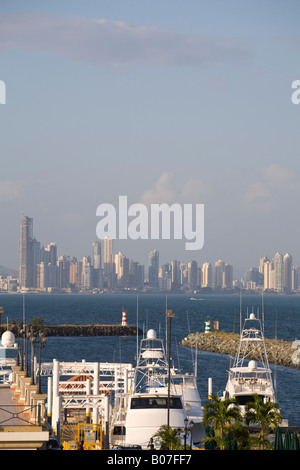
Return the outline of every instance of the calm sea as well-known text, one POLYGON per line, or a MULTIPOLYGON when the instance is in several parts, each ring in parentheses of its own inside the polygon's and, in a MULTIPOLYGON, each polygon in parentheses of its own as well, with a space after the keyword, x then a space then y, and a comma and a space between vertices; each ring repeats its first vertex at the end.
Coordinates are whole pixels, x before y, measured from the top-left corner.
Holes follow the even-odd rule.
MULTIPOLYGON (((122 308, 127 309, 127 324, 137 325, 146 332, 150 328, 156 329, 158 336, 165 337, 166 326, 165 313, 166 307, 173 310, 175 317, 172 321, 172 357, 175 367, 184 371, 192 371, 195 363, 195 351, 179 346, 180 341, 191 332, 204 331, 204 320, 209 316, 211 320, 218 320, 220 330, 240 332, 240 295, 216 295, 212 294, 200 295, 163 295, 145 294, 137 296, 130 294, 122 295, 25 294, 25 319, 28 324, 33 317, 41 317, 47 325, 72 324, 121 324, 122 308)), ((80 360, 106 362, 135 362, 137 344, 136 337, 96 337, 56 338, 50 337, 43 352, 42 361, 56 360, 70 362, 80 360)), ((300 296, 264 295, 264 312, 265 336, 292 341, 300 338, 300 296)), ((284 367, 271 365, 277 393, 277 400, 281 407, 284 418, 288 419, 290 424, 300 427, 300 370, 284 367)), ((226 355, 198 351, 197 356, 198 387, 203 403, 207 401, 208 378, 212 377, 214 393, 222 392, 226 384, 230 358, 226 355)), ((0 306, 4 306, 4 316, 2 322, 9 320, 21 321, 23 317, 23 296, 19 294, 0 294, 0 306)), ((252 309, 262 315, 262 296, 250 295, 242 297, 242 318, 252 309)))

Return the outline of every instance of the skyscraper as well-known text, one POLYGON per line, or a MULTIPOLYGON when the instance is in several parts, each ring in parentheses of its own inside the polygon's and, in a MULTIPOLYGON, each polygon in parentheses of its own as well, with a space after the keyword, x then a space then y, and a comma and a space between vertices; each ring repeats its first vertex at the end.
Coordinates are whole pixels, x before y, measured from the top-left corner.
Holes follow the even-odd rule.
POLYGON ((195 261, 189 261, 188 264, 188 284, 191 290, 198 288, 197 287, 197 262, 195 261))
POLYGON ((292 257, 290 254, 286 253, 283 259, 284 268, 283 279, 283 285, 285 292, 290 292, 293 290, 292 281, 292 267, 293 269, 292 262, 292 257))
POLYGON ((274 289, 280 292, 283 291, 284 268, 283 265, 283 257, 280 253, 276 253, 274 257, 274 289))
POLYGON ((159 262, 159 252, 156 250, 152 250, 149 254, 148 268, 149 280, 149 285, 155 288, 158 288, 158 282, 159 262))
POLYGON ((26 216, 22 216, 20 228, 20 235, 19 258, 19 268, 20 288, 29 288, 34 286, 34 268, 33 261, 34 263, 33 242, 33 219, 26 216))
POLYGON ((101 267, 101 245, 100 241, 97 240, 92 242, 93 252, 93 265, 94 269, 100 269, 101 267))
POLYGON ((202 266, 202 287, 212 287, 212 267, 211 263, 207 262, 205 262, 202 266))
POLYGON ((109 238, 110 237, 105 237, 104 242, 104 274, 112 274, 114 270, 113 267, 113 239, 109 238))
POLYGON ((224 261, 220 260, 219 259, 216 263, 215 261, 215 288, 219 288, 222 287, 223 283, 223 274, 225 266, 225 265, 224 261))
POLYGON ((104 277, 103 281, 105 287, 111 288, 115 286, 115 270, 113 258, 113 239, 109 238, 110 237, 105 237, 104 242, 104 277))

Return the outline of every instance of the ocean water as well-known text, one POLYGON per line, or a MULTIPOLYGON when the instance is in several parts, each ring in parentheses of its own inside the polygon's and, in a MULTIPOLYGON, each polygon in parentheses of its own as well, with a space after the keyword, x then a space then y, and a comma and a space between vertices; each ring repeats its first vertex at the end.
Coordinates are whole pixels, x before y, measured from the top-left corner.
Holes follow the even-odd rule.
MULTIPOLYGON (((222 392, 226 384, 230 360, 229 356, 199 351, 196 358, 194 350, 179 345, 180 341, 191 332, 204 331, 205 319, 218 320, 220 330, 240 332, 240 295, 218 295, 214 294, 188 295, 175 294, 166 296, 162 295, 144 294, 138 296, 131 294, 100 295, 58 294, 25 294, 25 319, 27 324, 35 317, 41 317, 47 325, 72 324, 120 324, 122 319, 122 307, 127 310, 127 324, 137 325, 145 332, 152 328, 156 330, 158 336, 165 338, 166 332, 166 320, 165 313, 166 307, 173 310, 175 316, 172 320, 172 360, 175 367, 183 371, 194 371, 196 359, 198 387, 203 404, 207 401, 208 377, 212 378, 214 393, 222 392)), ((72 362, 80 360, 106 362, 135 362, 137 347, 137 337, 50 337, 42 354, 42 361, 51 361, 55 358, 60 361, 72 362)), ((277 338, 290 341, 300 338, 300 296, 265 295, 263 301, 265 334, 266 338, 277 338)), ((284 418, 288 419, 290 424, 300 427, 300 369, 271 365, 278 400, 284 418)), ((0 306, 4 307, 3 323, 6 319, 19 321, 23 320, 23 296, 19 294, 0 294, 0 306)), ((262 296, 249 295, 242 298, 242 318, 253 309, 262 319, 262 296)))

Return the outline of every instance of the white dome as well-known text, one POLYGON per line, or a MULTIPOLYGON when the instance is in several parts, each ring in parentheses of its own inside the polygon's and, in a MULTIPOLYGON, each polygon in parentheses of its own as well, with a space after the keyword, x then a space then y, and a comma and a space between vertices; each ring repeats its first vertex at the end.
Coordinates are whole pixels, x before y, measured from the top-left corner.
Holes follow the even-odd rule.
POLYGON ((2 334, 1 341, 1 342, 4 347, 12 347, 15 343, 15 335, 10 331, 6 331, 2 334))
POLYGON ((250 370, 255 370, 257 367, 257 362, 255 360, 251 360, 250 362, 249 360, 248 367, 250 370))
POLYGON ((150 329, 149 331, 148 329, 147 335, 147 339, 156 339, 156 331, 154 329, 150 329))

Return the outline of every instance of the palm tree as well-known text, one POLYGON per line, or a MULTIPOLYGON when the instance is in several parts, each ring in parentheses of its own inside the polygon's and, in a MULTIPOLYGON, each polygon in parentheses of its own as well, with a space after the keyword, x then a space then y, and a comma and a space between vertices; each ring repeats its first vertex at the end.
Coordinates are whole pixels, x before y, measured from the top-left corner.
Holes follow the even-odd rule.
MULTIPOLYGON (((213 426, 215 434, 213 438, 217 443, 220 449, 224 450, 226 442, 226 435, 228 434, 228 430, 229 426, 233 423, 237 423, 241 422, 242 418, 239 408, 236 406, 237 402, 234 398, 230 398, 220 399, 217 395, 213 394, 210 401, 204 405, 204 415, 203 424, 206 425, 213 426)), ((209 441, 212 437, 208 437, 204 440, 209 441)))
POLYGON ((174 450, 179 448, 181 444, 180 438, 177 436, 178 430, 170 427, 166 425, 162 425, 158 430, 152 437, 159 437, 161 441, 161 448, 170 450, 174 450))
POLYGON ((245 406, 246 415, 245 416, 245 421, 248 425, 252 423, 260 424, 261 429, 258 435, 258 442, 262 451, 265 447, 267 448, 271 448, 271 444, 266 438, 270 428, 274 431, 282 419, 281 415, 279 411, 279 404, 271 401, 264 402, 262 398, 257 395, 253 395, 253 402, 247 402, 245 406))

